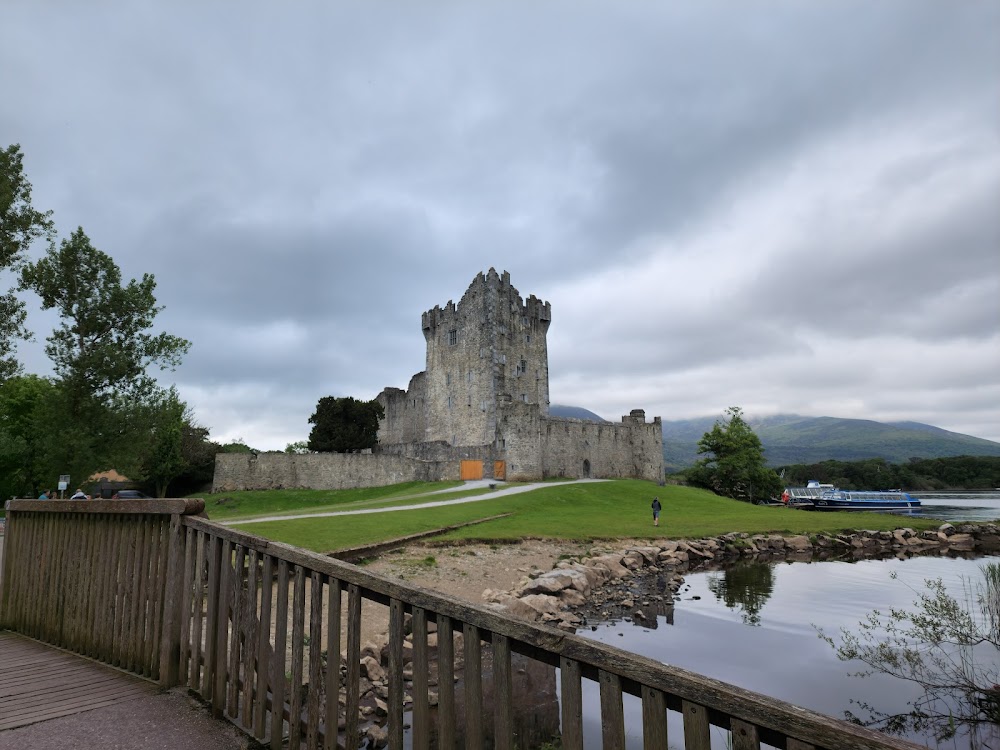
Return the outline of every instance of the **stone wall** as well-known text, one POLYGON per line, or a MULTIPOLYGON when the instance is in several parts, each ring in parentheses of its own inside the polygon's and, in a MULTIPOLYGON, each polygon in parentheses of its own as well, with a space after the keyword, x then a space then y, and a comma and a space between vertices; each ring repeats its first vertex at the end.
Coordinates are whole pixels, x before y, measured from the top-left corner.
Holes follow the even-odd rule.
POLYGON ((662 422, 657 416, 652 423, 645 423, 643 410, 634 410, 631 415, 622 418, 622 423, 599 423, 583 420, 546 417, 541 420, 542 477, 601 478, 635 478, 661 482, 664 475, 662 451, 662 422))
POLYGON ((384 410, 384 416, 379 425, 379 440, 381 445, 392 445, 427 441, 426 384, 426 373, 420 372, 413 376, 406 391, 395 388, 385 388, 377 397, 384 410))
POLYGON ((458 480, 460 475, 458 460, 430 461, 396 455, 323 453, 297 455, 280 453, 230 453, 217 455, 212 492, 248 490, 304 488, 309 489, 341 489, 383 486, 412 481, 435 481, 458 480))
POLYGON ((515 402, 505 403, 499 413, 498 446, 506 463, 507 479, 514 481, 527 481, 543 479, 542 452, 540 437, 543 418, 537 405, 515 402))

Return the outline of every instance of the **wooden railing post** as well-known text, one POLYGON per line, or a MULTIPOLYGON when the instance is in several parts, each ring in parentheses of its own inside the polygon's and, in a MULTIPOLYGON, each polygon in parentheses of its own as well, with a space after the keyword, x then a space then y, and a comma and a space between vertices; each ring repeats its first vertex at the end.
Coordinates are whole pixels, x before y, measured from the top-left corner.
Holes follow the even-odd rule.
POLYGON ((15 538, 15 520, 16 513, 10 510, 10 502, 5 504, 6 517, 5 524, 5 535, 2 560, 0 558, 0 628, 12 627, 14 621, 12 584, 13 576, 10 571, 12 564, 14 543, 10 540, 15 538))
POLYGON ((170 517, 167 541, 168 551, 167 568, 164 580, 163 621, 159 657, 159 683, 165 687, 172 687, 179 684, 181 635, 184 594, 183 565, 185 554, 186 531, 182 525, 180 516, 175 514, 170 517))

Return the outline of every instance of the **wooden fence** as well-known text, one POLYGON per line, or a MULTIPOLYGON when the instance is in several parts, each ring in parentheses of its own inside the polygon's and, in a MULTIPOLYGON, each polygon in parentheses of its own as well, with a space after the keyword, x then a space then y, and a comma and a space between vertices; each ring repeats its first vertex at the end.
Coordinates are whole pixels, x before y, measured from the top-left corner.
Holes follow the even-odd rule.
POLYGON ((0 626, 160 681, 165 686, 186 685, 211 703, 216 716, 226 717, 270 747, 358 748, 364 740, 363 712, 385 729, 389 748, 403 748, 405 726, 413 748, 524 749, 537 746, 517 709, 538 666, 552 675, 553 732, 559 732, 562 749, 581 750, 584 745, 584 711, 606 750, 626 748, 626 705, 632 706, 641 726, 628 726, 629 746, 662 750, 668 747, 707 750, 713 746, 752 750, 767 746, 788 750, 913 749, 916 745, 543 625, 525 622, 448 596, 406 585, 328 557, 223 527, 199 516, 204 503, 191 500, 150 501, 10 501, 7 506, 0 626), (388 645, 384 661, 361 644, 362 607, 387 613, 388 645), (372 672, 380 670, 386 662, 384 688, 372 672))

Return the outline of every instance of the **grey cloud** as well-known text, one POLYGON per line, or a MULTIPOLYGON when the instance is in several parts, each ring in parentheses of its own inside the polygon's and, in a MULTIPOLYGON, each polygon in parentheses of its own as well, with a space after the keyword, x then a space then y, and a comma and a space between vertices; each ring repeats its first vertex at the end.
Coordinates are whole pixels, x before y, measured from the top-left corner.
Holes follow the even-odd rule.
MULTIPOLYGON (((733 394, 794 399, 800 412, 850 389, 876 404, 884 384, 857 372, 816 372, 824 357, 845 358, 883 338, 929 359, 974 340, 987 347, 996 322, 999 175, 996 170, 1000 8, 988 3, 945 4, 912 0, 680 4, 548 3, 528 9, 501 3, 424 7, 313 3, 294 8, 248 2, 238 14, 225 5, 112 3, 81 7, 14 0, 0 29, 0 70, 16 70, 0 110, 0 138, 22 144, 39 206, 53 209, 64 234, 79 224, 131 275, 156 274, 164 328, 193 340, 194 348, 176 377, 229 434, 251 424, 250 440, 297 433, 319 394, 373 395, 386 385, 401 387, 425 364, 419 313, 460 297, 475 274, 491 267, 510 271, 515 287, 553 301, 555 319, 549 336, 554 382, 613 414, 634 395, 653 400, 646 413, 728 404, 733 394), (774 215, 787 244, 775 248, 765 226, 735 225, 739 245, 690 258, 738 207, 771 190, 820 151, 849 143, 888 144, 938 126, 946 114, 955 129, 870 178, 870 218, 823 216, 824 183, 858 179, 846 163, 808 176, 817 193, 798 215, 774 215), (692 295, 687 309, 675 312, 609 281, 617 298, 601 303, 603 318, 559 300, 576 283, 669 266, 664 257, 686 261, 687 277, 662 279, 663 290, 716 290, 719 267, 746 269, 721 295, 692 295), (916 186, 949 207, 889 231, 884 213, 916 186), (683 398, 655 393, 689 374, 683 398), (778 377, 766 369, 773 361, 801 363, 778 377), (958 188, 934 192, 935 181, 947 178, 958 188), (227 390, 223 404, 201 394, 227 390), (606 394, 609 379, 623 392, 606 394)), ((959 362, 952 383, 973 393, 988 376, 959 362)))

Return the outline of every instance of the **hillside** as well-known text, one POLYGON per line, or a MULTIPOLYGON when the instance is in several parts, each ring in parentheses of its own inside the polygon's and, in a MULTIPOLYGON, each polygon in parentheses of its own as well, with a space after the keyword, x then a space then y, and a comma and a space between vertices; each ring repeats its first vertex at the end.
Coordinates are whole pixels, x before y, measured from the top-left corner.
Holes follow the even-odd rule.
MULTIPOLYGON (((934 426, 913 422, 884 423, 868 420, 777 415, 771 417, 747 420, 761 438, 769 465, 805 464, 828 460, 854 461, 869 458, 882 458, 894 463, 904 462, 912 457, 931 458, 965 455, 980 456, 1000 456, 1000 443, 948 431, 934 426)), ((697 461, 697 442, 716 421, 715 416, 696 419, 663 422, 665 464, 668 471, 679 470, 697 461)))
POLYGON ((581 407, 553 404, 549 405, 549 413, 552 417, 579 419, 589 421, 604 422, 608 421, 593 412, 581 407))

